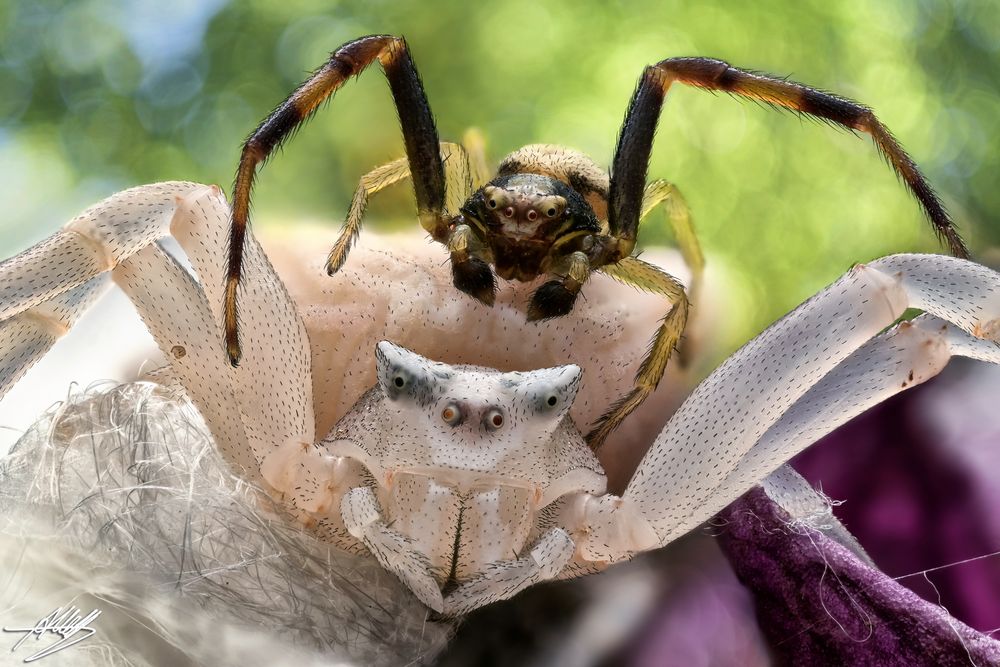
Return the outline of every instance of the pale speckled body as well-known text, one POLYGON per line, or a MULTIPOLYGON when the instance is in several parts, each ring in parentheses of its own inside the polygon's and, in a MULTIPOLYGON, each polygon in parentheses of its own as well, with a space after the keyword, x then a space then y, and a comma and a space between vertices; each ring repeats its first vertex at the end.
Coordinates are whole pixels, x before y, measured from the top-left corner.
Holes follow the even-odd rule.
MULTIPOLYGON (((367 484, 375 493, 385 522, 412 542, 413 547, 427 559, 429 569, 441 587, 451 586, 484 571, 492 563, 517 557, 551 525, 559 499, 573 493, 604 494, 606 485, 604 471, 567 414, 580 383, 580 369, 574 365, 528 372, 502 372, 471 366, 452 366, 429 360, 385 341, 377 346, 377 385, 366 393, 318 447, 322 456, 352 461, 355 484, 367 484), (441 415, 450 408, 456 416, 448 422, 441 415), (499 427, 488 421, 490 417, 501 420, 499 427)), ((352 484, 338 484, 333 497, 323 504, 329 511, 319 519, 319 528, 338 541, 349 541, 339 510, 340 499, 352 484)), ((301 507, 322 492, 322 475, 314 477, 315 483, 300 479, 294 500, 301 507)))

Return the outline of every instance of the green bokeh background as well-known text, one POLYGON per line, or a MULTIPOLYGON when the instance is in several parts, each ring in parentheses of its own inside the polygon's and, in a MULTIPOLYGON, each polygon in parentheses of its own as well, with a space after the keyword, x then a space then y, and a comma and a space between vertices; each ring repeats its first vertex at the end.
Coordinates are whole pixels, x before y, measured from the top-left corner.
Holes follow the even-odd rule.
MULTIPOLYGON (((168 3, 80 0, 66 3, 5 0, 0 4, 0 251, 5 257, 44 237, 85 206, 119 189, 148 181, 185 179, 229 185, 245 134, 337 45, 360 35, 383 31, 407 36, 444 138, 457 140, 470 125, 483 129, 492 160, 528 142, 572 145, 607 165, 629 96, 644 65, 674 55, 711 55, 744 67, 774 72, 855 98, 873 107, 920 164, 940 192, 980 260, 996 264, 1000 229, 1000 190, 995 185, 1000 153, 1000 2, 897 0, 864 5, 820 0, 743 3, 646 2, 494 2, 473 7, 443 2, 318 2, 307 0, 186 0, 168 3)), ((736 277, 727 344, 733 346, 842 273, 850 264, 892 252, 939 250, 920 212, 866 138, 704 91, 674 88, 662 119, 649 176, 673 179, 685 192, 710 261, 726 266, 736 277)), ((255 225, 285 225, 341 218, 360 174, 403 153, 386 82, 375 70, 349 85, 263 172, 256 193, 255 225)), ((399 187, 372 206, 371 227, 415 225, 411 190, 399 187)), ((657 217, 641 231, 644 243, 670 242, 665 222, 657 217)))

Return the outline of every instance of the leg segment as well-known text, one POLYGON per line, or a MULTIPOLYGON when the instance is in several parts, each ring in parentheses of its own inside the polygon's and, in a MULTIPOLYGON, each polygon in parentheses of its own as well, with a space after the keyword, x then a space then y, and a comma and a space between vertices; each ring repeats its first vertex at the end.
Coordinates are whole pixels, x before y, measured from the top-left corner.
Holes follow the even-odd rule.
POLYGON ((348 213, 340 235, 328 257, 326 268, 328 275, 334 275, 343 265, 351 248, 359 235, 363 216, 370 197, 382 190, 409 177, 409 165, 406 158, 400 158, 378 167, 362 177, 352 199, 348 213))
POLYGON ((779 465, 853 417, 900 392, 918 385, 938 374, 954 355, 1000 364, 1000 344, 975 337, 941 319, 928 315, 922 315, 912 320, 904 322, 864 344, 815 385, 785 413, 747 453, 718 489, 713 500, 703 511, 715 513, 768 475, 779 465))
POLYGON ((170 233, 170 225, 183 198, 207 187, 195 183, 169 182, 133 188, 116 194, 89 208, 53 235, 19 254, 0 263, 0 398, 4 395, 27 370, 45 354, 54 342, 68 330, 110 284, 106 273, 145 247, 170 233))
POLYGON ((425 605, 438 612, 444 611, 444 603, 440 588, 431 573, 427 558, 414 547, 411 540, 388 526, 380 515, 378 501, 373 491, 367 487, 356 487, 346 494, 341 503, 342 516, 348 532, 357 539, 361 540, 384 568, 398 577, 425 605))
POLYGON ((468 155, 471 169, 473 190, 481 187, 490 179, 490 173, 486 157, 485 147, 486 143, 483 134, 476 128, 470 128, 463 134, 462 145, 468 155))
POLYGON ((787 80, 735 68, 722 61, 705 58, 675 58, 647 67, 631 102, 620 136, 613 161, 609 203, 609 222, 612 235, 622 237, 617 251, 626 257, 634 246, 641 209, 641 203, 653 138, 664 99, 671 85, 676 82, 710 90, 719 90, 822 119, 852 130, 868 133, 880 151, 920 203, 938 235, 956 256, 968 258, 968 252, 944 207, 916 165, 888 130, 867 106, 787 80))
POLYGON ((670 300, 671 308, 652 340, 635 378, 633 389, 619 400, 601 417, 587 436, 588 443, 595 449, 599 448, 609 434, 654 391, 663 375, 671 354, 678 344, 688 317, 689 303, 683 284, 654 266, 634 257, 628 257, 615 264, 607 265, 600 268, 602 272, 622 282, 646 291, 664 295, 670 300))
POLYGON ((254 131, 244 144, 234 184, 225 299, 225 335, 228 355, 233 366, 239 362, 241 354, 238 337, 237 292, 241 276, 244 240, 248 221, 252 186, 257 169, 283 141, 349 78, 360 73, 377 59, 385 72, 398 112, 417 201, 418 213, 424 227, 443 235, 447 226, 441 218, 445 199, 444 171, 439 152, 437 132, 426 96, 404 40, 394 36, 379 35, 361 38, 346 44, 331 55, 330 59, 271 113, 254 131))
POLYGON ((218 328, 209 303, 199 284, 178 262, 156 243, 134 254, 115 268, 112 274, 114 281, 127 295, 160 349, 169 361, 172 375, 182 384, 185 393, 197 407, 211 431, 213 439, 234 471, 244 479, 260 483, 260 459, 265 449, 249 438, 240 415, 240 406, 225 376, 232 371, 220 349, 218 328))
POLYGON ((109 284, 106 275, 101 275, 35 306, 28 308, 0 323, 0 399, 4 396, 31 367, 44 356, 56 341, 72 328, 81 315, 104 293, 109 284))
POLYGON ((493 563, 481 574, 457 587, 444 601, 444 613, 449 616, 460 616, 484 605, 510 598, 531 585, 555 578, 571 560, 575 551, 575 544, 567 532, 560 528, 552 528, 542 536, 528 554, 518 559, 493 563))
POLYGON ((696 292, 704 273, 704 257, 691 220, 690 210, 685 199, 675 185, 665 180, 654 180, 646 186, 641 206, 640 221, 660 205, 664 207, 682 256, 691 271, 691 293, 696 292))
MULTIPOLYGON (((327 264, 327 273, 332 276, 342 267, 360 231, 363 218, 370 198, 384 189, 410 177, 410 166, 407 158, 401 158, 378 167, 362 177, 353 197, 342 231, 328 257, 327 264)), ((445 172, 446 190, 446 213, 455 213, 472 192, 472 178, 469 156, 463 146, 443 141, 440 145, 445 172)), ((434 235, 436 229, 426 230, 434 235)))
POLYGON ((208 186, 187 182, 164 182, 137 187, 117 193, 86 210, 53 235, 13 257, 0 262, 0 320, 5 320, 22 311, 38 305, 107 271, 142 248, 167 235, 180 199, 208 186))

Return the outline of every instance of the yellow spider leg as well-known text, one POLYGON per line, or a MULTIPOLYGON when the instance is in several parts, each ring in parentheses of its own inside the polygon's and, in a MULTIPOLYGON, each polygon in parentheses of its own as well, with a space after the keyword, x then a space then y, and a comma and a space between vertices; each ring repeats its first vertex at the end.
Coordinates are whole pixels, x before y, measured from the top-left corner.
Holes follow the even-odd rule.
POLYGON ((463 134, 462 143, 468 156, 472 171, 473 187, 477 189, 483 186, 490 178, 490 172, 486 158, 485 148, 486 144, 485 137, 478 128, 470 128, 463 134))
MULTIPOLYGON (((331 276, 342 267, 360 231, 362 220, 370 198, 384 189, 410 177, 408 158, 401 158, 376 168, 362 177, 354 194, 342 231, 328 257, 327 264, 327 271, 331 276)), ((446 192, 446 210, 454 212, 472 192, 472 178, 468 156, 464 148, 460 145, 448 142, 441 142, 441 154, 444 161, 446 192)))
POLYGON ((672 352, 677 346, 688 319, 689 301, 683 285, 676 279, 653 265, 634 257, 628 257, 615 264, 602 266, 599 270, 621 282, 645 291, 666 296, 672 305, 653 338, 635 377, 633 389, 618 400, 600 418, 587 436, 588 442, 593 449, 598 449, 610 433, 654 391, 664 373, 672 352))
POLYGON ((446 212, 454 216, 472 193, 474 185, 474 174, 469 155, 466 148, 460 144, 442 142, 442 158, 444 162, 446 189, 446 212))
POLYGON ((666 212, 682 257, 691 271, 691 293, 696 292, 703 276, 705 260, 692 221, 688 205, 678 188, 673 184, 665 180, 656 180, 649 183, 645 189, 641 207, 640 219, 644 218, 656 207, 662 204, 666 212))

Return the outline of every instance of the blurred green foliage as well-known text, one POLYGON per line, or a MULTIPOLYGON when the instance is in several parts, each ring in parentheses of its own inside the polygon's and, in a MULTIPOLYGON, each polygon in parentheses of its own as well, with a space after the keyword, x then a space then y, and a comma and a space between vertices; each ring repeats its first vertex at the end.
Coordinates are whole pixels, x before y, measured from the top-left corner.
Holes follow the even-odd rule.
MULTIPOLYGON (((38 240, 86 205, 121 188, 154 180, 183 179, 230 184, 243 137, 337 45, 365 33, 386 32, 406 35, 425 83, 443 138, 457 140, 470 125, 485 131, 492 160, 526 143, 545 142, 575 146, 607 164, 630 93, 644 65, 673 55, 704 55, 783 75, 855 98, 873 107, 921 165, 946 201, 978 256, 987 258, 1000 240, 1000 189, 994 186, 1000 155, 1000 2, 886 0, 878 3, 830 3, 823 0, 723 3, 646 0, 638 2, 508 0, 471 6, 444 2, 318 2, 310 0, 184 0, 168 3, 80 0, 69 2, 5 0, 0 6, 0 245, 4 257, 38 240)), ((699 90, 673 88, 661 122, 649 176, 670 178, 685 191, 710 260, 738 276, 728 331, 734 345, 837 276, 853 263, 891 252, 940 250, 920 212, 866 138, 699 90)), ((256 195, 255 225, 340 219, 359 175, 403 153, 387 85, 375 70, 350 85, 263 170, 256 195)), ((399 187, 374 204, 371 219, 415 226, 411 191, 399 187)), ((666 224, 658 218, 641 231, 645 243, 669 242, 666 224)))

